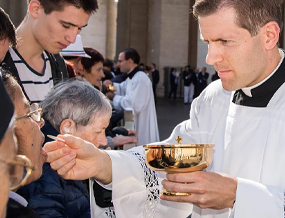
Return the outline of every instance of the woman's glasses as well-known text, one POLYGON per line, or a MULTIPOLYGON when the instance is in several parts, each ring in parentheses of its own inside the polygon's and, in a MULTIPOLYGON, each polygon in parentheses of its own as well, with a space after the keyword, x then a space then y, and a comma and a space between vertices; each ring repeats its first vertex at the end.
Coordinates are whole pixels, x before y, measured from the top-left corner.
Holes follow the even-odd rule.
POLYGON ((28 178, 33 170, 35 170, 29 158, 24 155, 17 155, 15 160, 7 160, 0 158, 0 161, 5 163, 9 165, 10 186, 10 190, 15 190, 22 186, 26 184, 28 178))
POLYGON ((41 116, 42 108, 41 109, 37 103, 33 103, 30 108, 30 112, 22 116, 20 116, 16 118, 15 119, 15 120, 19 120, 19 119, 27 117, 31 117, 34 121, 39 122, 41 120, 41 116))

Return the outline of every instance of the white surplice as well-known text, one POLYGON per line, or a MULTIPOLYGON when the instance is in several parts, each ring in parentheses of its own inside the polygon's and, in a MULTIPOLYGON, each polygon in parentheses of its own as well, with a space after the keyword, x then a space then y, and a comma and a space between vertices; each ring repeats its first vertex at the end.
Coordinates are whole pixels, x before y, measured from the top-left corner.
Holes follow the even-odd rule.
MULTIPOLYGON (((285 162, 285 133, 285 100, 284 96, 285 90, 284 84, 279 88, 270 101, 266 108, 260 108, 243 106, 232 103, 233 92, 227 92, 222 88, 221 81, 217 80, 209 85, 198 98, 193 101, 190 113, 190 119, 179 124, 168 139, 159 143, 176 143, 175 139, 178 135, 183 138, 182 143, 214 143, 213 163, 206 171, 226 173, 238 179, 235 207, 233 218, 284 218, 285 162)), ((158 200, 156 191, 161 189, 161 182, 165 174, 151 172, 144 164, 144 152, 142 147, 137 147, 129 151, 107 151, 112 161, 112 179, 113 201, 117 218, 140 217, 153 218, 184 218, 191 213, 191 204, 169 202, 158 200)), ((231 213, 230 209, 219 210, 203 209, 193 206, 192 218, 228 218, 231 213)))
POLYGON ((132 109, 133 112, 135 129, 138 135, 138 145, 142 145, 154 142, 159 141, 159 134, 158 129, 156 112, 153 93, 152 85, 150 80, 146 74, 142 71, 138 71, 133 77, 132 79, 128 78, 123 82, 119 84, 114 82, 114 85, 117 89, 115 93, 116 94, 113 100, 113 105, 115 109, 126 109, 124 110, 132 109))
MULTIPOLYGON (((285 84, 282 85, 272 98, 266 108, 260 108, 243 106, 232 103, 232 92, 228 92, 222 89, 221 80, 214 82, 203 92, 199 98, 194 101, 191 109, 190 120, 184 122, 177 126, 172 135, 166 142, 174 142, 175 137, 179 135, 183 138, 184 143, 215 143, 213 163, 207 170, 213 172, 221 172, 226 173, 233 177, 238 178, 238 183, 235 207, 234 218, 284 218, 284 200, 285 178, 285 147, 283 143, 285 139, 285 98, 283 97, 285 92, 285 84)), ((203 209, 194 206, 193 211, 192 218, 228 218, 231 211, 228 209, 221 210, 203 209)))

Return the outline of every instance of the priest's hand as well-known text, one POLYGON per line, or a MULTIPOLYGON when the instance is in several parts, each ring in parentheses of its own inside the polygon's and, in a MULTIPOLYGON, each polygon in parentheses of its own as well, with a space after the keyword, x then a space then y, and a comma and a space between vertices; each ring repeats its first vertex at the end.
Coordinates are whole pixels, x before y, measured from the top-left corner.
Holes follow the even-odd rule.
POLYGON ((110 92, 110 91, 105 94, 110 100, 114 100, 113 99, 115 95, 115 93, 114 92, 110 92))
POLYGON ((51 168, 57 172, 61 176, 65 179, 80 180, 88 179, 92 177, 97 180, 104 184, 109 184, 112 180, 112 172, 111 161, 107 153, 102 150, 100 150, 95 146, 93 144, 83 140, 83 139, 66 134, 67 135, 59 135, 59 137, 65 140, 65 142, 57 141, 49 142, 44 145, 42 153, 46 156, 46 161, 50 163, 51 168))
POLYGON ((197 206, 203 209, 208 208, 217 209, 232 208, 236 197, 237 179, 232 178, 225 174, 211 173, 213 172, 196 171, 198 172, 167 174, 167 180, 163 180, 162 183, 163 187, 168 191, 172 192, 191 193, 191 195, 183 196, 171 196, 161 195, 161 199, 171 201, 192 203, 197 206))
POLYGON ((104 86, 107 87, 110 85, 114 85, 113 84, 111 80, 105 80, 103 83, 104 86))

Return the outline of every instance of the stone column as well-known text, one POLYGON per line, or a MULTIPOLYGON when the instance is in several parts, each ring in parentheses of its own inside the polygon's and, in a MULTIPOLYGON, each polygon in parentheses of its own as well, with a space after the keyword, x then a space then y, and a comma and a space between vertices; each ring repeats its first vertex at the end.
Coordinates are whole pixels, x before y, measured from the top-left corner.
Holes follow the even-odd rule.
POLYGON ((106 58, 111 59, 109 60, 114 60, 115 56, 115 52, 116 34, 117 26, 116 22, 117 16, 117 3, 113 0, 108 0, 107 13, 107 24, 106 43, 106 58))
POLYGON ((148 0, 119 0, 118 5, 117 31, 116 57, 123 49, 131 47, 135 49, 139 52, 141 58, 141 62, 146 63, 147 59, 148 30, 148 0))
POLYGON ((83 29, 80 34, 82 37, 83 45, 85 46, 89 46, 97 50, 105 57, 106 57, 106 43, 107 39, 106 35, 107 31, 107 14, 108 2, 105 0, 100 0, 98 1, 99 5, 99 10, 92 15, 91 16, 88 22, 88 26, 84 28, 83 29))
POLYGON ((25 17, 27 9, 27 2, 24 0, 18 1, 20 0, 0 0, 0 7, 2 7, 9 15, 11 19, 15 26, 16 27, 20 24, 24 17, 25 17))
POLYGON ((197 62, 197 40, 200 40, 197 34, 198 28, 198 22, 194 17, 191 11, 192 11, 192 6, 194 5, 195 1, 196 0, 189 0, 189 37, 188 56, 188 63, 191 67, 192 68, 196 68, 197 62))

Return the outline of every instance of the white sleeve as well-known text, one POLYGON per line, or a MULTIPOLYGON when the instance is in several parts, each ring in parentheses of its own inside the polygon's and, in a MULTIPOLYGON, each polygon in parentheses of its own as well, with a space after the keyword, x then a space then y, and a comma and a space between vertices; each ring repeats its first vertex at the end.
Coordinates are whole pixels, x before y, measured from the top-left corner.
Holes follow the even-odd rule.
POLYGON ((127 109, 131 108, 133 111, 134 115, 139 114, 149 103, 150 96, 153 92, 149 78, 139 75, 138 76, 127 82, 131 84, 131 92, 127 92, 123 94, 122 90, 119 89, 113 99, 113 104, 114 108, 119 109, 127 109), (117 94, 120 92, 122 94, 117 94))
POLYGON ((112 160, 112 199, 115 210, 116 217, 125 217, 140 218, 144 217, 151 218, 161 218, 184 217, 190 216, 192 210, 192 206, 187 203, 179 203, 160 200, 159 195, 162 188, 161 184, 161 180, 165 178, 165 173, 157 173, 148 168, 145 161, 144 149, 140 146, 126 151, 106 151, 112 160))
POLYGON ((284 189, 270 186, 266 186, 260 183, 255 182, 246 179, 238 178, 238 183, 236 197, 234 212, 234 218, 251 218, 255 217, 262 218, 267 218, 271 217, 278 218, 284 218, 284 189))

